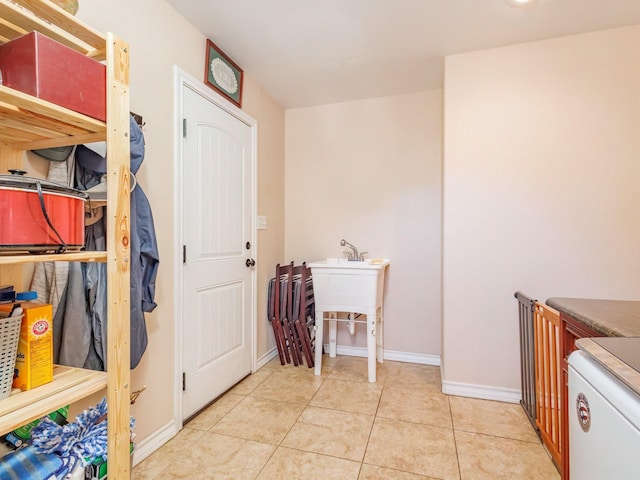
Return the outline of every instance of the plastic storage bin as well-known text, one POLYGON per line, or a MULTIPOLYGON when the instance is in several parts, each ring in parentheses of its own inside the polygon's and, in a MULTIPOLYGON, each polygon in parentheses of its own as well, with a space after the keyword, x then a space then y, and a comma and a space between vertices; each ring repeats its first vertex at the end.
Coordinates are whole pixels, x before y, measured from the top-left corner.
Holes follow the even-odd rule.
MULTIPOLYGON (((0 400, 7 398, 10 394, 12 387, 17 350, 20 333, 21 322, 24 315, 19 316, 0 318, 0 400)), ((0 313, 0 316, 4 314, 0 313)))

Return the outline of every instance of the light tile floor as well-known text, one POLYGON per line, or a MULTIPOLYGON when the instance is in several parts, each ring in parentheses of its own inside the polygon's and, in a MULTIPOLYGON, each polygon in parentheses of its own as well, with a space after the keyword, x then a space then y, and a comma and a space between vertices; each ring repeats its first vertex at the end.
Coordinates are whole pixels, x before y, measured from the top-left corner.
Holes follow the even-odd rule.
POLYGON ((340 356, 335 358, 324 356, 322 376, 314 377, 313 370, 305 367, 281 366, 277 358, 237 385, 187 424, 178 435, 134 468, 132 478, 136 480, 200 479, 259 480, 279 479, 412 480, 422 479, 461 480, 558 480, 560 476, 534 432, 520 405, 445 395, 441 393, 439 367, 387 361, 378 367, 378 382, 367 383, 367 363, 365 358, 340 356))

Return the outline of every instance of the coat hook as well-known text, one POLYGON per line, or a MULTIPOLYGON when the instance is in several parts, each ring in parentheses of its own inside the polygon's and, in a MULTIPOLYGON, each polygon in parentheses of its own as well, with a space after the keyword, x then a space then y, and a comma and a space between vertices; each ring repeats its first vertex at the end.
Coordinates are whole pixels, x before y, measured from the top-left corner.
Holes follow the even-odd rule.
POLYGON ((145 125, 142 115, 137 114, 133 112, 130 112, 130 113, 136 122, 140 127, 143 127, 145 125))

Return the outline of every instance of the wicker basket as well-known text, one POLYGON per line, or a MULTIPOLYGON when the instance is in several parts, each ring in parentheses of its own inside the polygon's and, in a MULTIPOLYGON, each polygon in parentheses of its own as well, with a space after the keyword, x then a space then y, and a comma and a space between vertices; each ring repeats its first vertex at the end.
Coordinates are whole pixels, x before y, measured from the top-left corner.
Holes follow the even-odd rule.
POLYGON ((12 387, 17 350, 20 334, 21 321, 24 315, 14 316, 15 317, 0 318, 0 400, 7 398, 10 394, 12 387))

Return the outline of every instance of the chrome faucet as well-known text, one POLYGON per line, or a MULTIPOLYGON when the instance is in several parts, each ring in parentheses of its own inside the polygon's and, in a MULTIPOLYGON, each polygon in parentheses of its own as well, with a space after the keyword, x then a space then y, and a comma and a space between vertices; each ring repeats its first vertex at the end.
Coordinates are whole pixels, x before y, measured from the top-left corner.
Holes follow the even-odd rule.
POLYGON ((348 261, 364 261, 364 255, 368 252, 359 253, 357 248, 352 244, 348 242, 343 238, 340 242, 340 246, 346 246, 352 250, 343 252, 348 255, 348 261))

